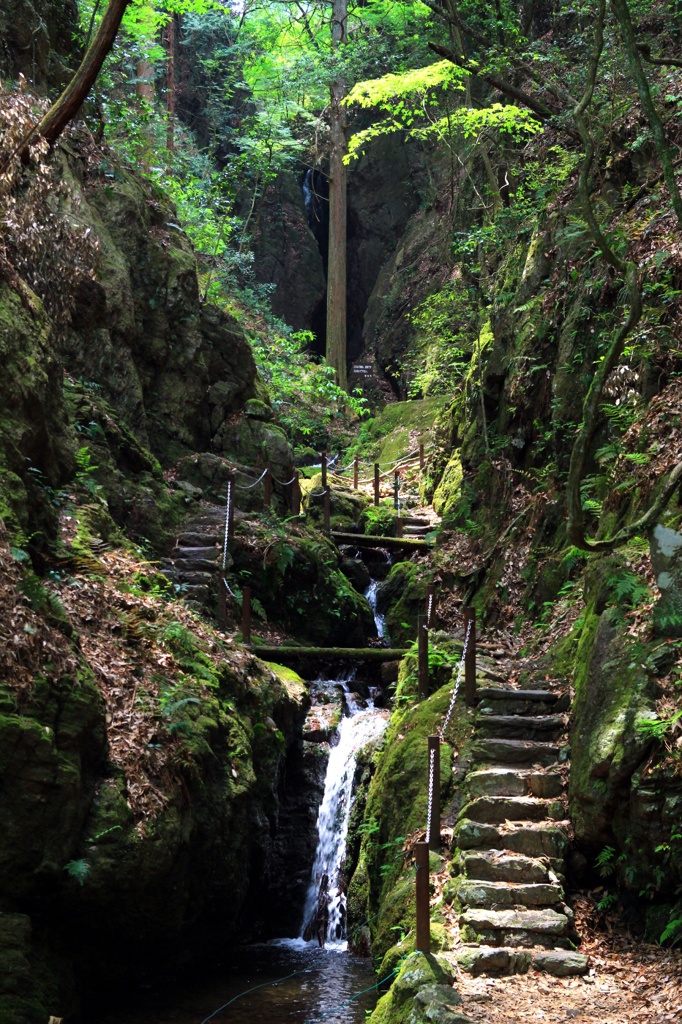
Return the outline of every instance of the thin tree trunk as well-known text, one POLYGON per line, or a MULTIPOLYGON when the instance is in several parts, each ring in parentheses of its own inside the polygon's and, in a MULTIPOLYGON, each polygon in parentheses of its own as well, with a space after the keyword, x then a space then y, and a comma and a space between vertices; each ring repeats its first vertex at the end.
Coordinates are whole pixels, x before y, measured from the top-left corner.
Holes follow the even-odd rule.
POLYGON ((35 134, 42 135, 52 146, 68 125, 76 116, 94 84, 106 57, 112 49, 121 21, 131 0, 110 0, 96 34, 89 47, 77 72, 59 98, 47 112, 36 128, 35 134))
POLYGON ((168 28, 167 97, 167 147, 171 156, 174 152, 175 146, 174 131, 176 96, 176 70, 175 66, 176 58, 177 15, 172 13, 168 28))
MULTIPOLYGON (((346 125, 346 112, 341 103, 347 91, 347 84, 340 76, 331 84, 331 124, 329 190, 329 227, 327 295, 327 328, 326 353, 328 362, 334 368, 338 385, 346 390, 347 384, 346 352, 347 348, 346 275, 347 170, 344 160, 347 150, 346 125)), ((335 49, 346 42, 347 0, 334 0, 332 18, 332 48, 335 49)))

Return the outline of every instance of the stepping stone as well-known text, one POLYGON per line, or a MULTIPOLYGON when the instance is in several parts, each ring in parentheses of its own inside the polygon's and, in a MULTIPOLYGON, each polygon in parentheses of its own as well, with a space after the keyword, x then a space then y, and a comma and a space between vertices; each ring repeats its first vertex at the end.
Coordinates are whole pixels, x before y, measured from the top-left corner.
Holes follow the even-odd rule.
POLYGON ((536 970, 543 971, 558 977, 566 977, 586 974, 589 969, 589 956, 573 951, 555 950, 537 953, 533 955, 532 965, 536 970))
POLYGON ((565 816, 565 810, 561 801, 552 801, 542 800, 532 797, 503 797, 483 796, 475 799, 466 804, 461 812, 463 817, 471 820, 495 824, 500 824, 506 821, 541 821, 547 818, 558 820, 563 820, 565 816))
POLYGON ((501 848, 503 844, 500 832, 494 827, 485 823, 475 822, 468 820, 461 820, 455 827, 453 835, 453 846, 462 850, 470 850, 482 848, 501 848))
POLYGON ((568 917, 549 908, 538 910, 494 910, 487 908, 472 908, 460 915, 460 925, 470 925, 478 931, 489 931, 493 930, 534 932, 538 934, 557 936, 563 936, 568 928, 568 917))
POLYGON ((566 729, 566 724, 561 715, 530 716, 520 715, 492 715, 478 720, 476 731, 477 736, 483 739, 495 739, 500 738, 528 740, 556 740, 566 729))
POLYGON ((172 553, 174 558, 188 559, 193 560, 217 560, 220 553, 216 545, 205 547, 178 547, 174 548, 172 553))
POLYGON ((456 959, 459 966, 462 970, 475 976, 485 975, 504 976, 527 973, 531 966, 532 954, 527 951, 482 946, 475 948, 464 948, 457 955, 456 959))
POLYGON ((566 834, 560 827, 549 825, 542 827, 531 827, 521 826, 500 837, 502 845, 508 850, 529 857, 546 857, 560 859, 562 863, 565 851, 568 845, 568 839, 566 834))
POLYGON ((482 851, 468 852, 463 855, 464 872, 469 879, 508 882, 539 883, 547 883, 548 879, 547 868, 539 861, 529 857, 514 853, 509 854, 502 851, 482 851))
POLYGON ((531 884, 470 880, 463 880, 457 894, 459 901, 469 907, 497 908, 504 906, 512 907, 521 905, 530 906, 552 906, 563 901, 564 895, 562 886, 542 883, 531 884))
POLYGON ((472 746, 472 756, 474 760, 502 765, 511 764, 531 764, 550 765, 558 762, 560 751, 559 747, 551 743, 525 740, 509 739, 482 739, 474 742, 472 746))
POLYGON ((465 786, 472 798, 480 796, 532 796, 548 799, 556 798, 562 794, 564 784, 561 775, 555 772, 535 772, 524 769, 498 768, 490 768, 469 773, 465 780, 465 786))

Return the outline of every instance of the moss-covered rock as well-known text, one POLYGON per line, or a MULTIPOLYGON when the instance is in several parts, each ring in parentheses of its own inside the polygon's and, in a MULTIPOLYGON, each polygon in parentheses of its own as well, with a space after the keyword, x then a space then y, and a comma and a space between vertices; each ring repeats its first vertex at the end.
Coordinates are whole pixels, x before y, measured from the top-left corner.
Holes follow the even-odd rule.
POLYGON ((443 958, 436 955, 412 952, 405 955, 401 965, 393 968, 398 972, 388 993, 380 999, 375 1009, 368 1019, 371 1024, 417 1024, 425 1020, 441 1024, 466 1024, 468 1019, 459 1013, 458 1008, 462 998, 453 990, 454 972, 450 964, 443 958))
POLYGON ((379 587, 377 593, 377 612, 385 615, 387 629, 392 642, 396 646, 402 646, 412 643, 417 632, 417 617, 425 614, 427 585, 432 579, 432 572, 420 563, 404 562, 397 562, 392 568, 387 578, 379 587))

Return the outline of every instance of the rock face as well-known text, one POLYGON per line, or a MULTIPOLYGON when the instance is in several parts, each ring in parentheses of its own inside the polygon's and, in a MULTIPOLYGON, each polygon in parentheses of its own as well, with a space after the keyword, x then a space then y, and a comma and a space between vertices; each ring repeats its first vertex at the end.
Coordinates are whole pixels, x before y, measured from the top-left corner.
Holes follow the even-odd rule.
POLYGON ((46 0, 4 0, 0 14, 0 79, 15 78, 22 75, 42 91, 47 85, 64 87, 75 69, 74 38, 78 23, 78 10, 74 0, 57 3, 46 0))

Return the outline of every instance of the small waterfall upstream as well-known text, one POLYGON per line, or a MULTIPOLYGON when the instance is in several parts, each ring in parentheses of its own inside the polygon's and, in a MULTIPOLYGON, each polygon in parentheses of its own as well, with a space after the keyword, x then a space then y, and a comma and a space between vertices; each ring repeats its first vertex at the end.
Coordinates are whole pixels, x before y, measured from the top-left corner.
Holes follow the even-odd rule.
POLYGON ((370 700, 364 709, 356 701, 350 691, 347 680, 342 682, 349 714, 341 719, 338 731, 338 742, 331 750, 326 774, 324 796, 319 809, 317 823, 319 840, 304 909, 301 939, 316 939, 321 947, 346 949, 346 882, 343 875, 343 868, 352 801, 352 789, 358 752, 368 743, 379 738, 387 725, 388 713, 375 708, 370 700))
POLYGON ((370 606, 373 616, 379 639, 384 640, 388 640, 386 627, 385 616, 377 613, 377 591, 381 581, 372 579, 368 588, 364 593, 364 595, 370 606))

